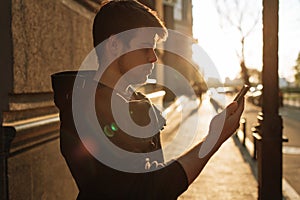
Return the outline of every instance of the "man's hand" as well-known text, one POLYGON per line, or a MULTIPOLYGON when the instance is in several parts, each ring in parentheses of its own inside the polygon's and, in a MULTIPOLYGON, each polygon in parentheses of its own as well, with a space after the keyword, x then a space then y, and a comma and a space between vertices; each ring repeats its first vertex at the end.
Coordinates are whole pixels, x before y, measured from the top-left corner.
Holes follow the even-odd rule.
POLYGON ((223 111, 214 117, 211 121, 208 134, 203 143, 199 151, 199 158, 203 158, 204 157, 213 151, 214 152, 234 133, 239 126, 240 118, 242 113, 244 109, 244 100, 243 100, 238 104, 237 102, 233 102, 226 107, 223 111))
POLYGON ((239 128, 240 122, 240 118, 243 112, 244 108, 244 98, 240 103, 234 102, 228 105, 224 111, 218 115, 211 121, 209 134, 214 133, 214 129, 220 125, 222 125, 220 127, 222 128, 220 137, 218 142, 222 143, 221 144, 225 141, 239 128), (224 120, 223 124, 218 123, 218 119, 215 118, 219 118, 224 120), (225 115, 225 120, 223 116, 219 116, 221 115, 225 115))
POLYGON ((240 118, 244 109, 244 99, 239 103, 233 102, 227 106, 225 110, 220 113, 213 118, 210 124, 209 132, 206 138, 194 147, 184 155, 179 158, 178 161, 183 167, 187 175, 189 184, 191 184, 199 174, 212 156, 219 148, 236 130, 239 126, 240 118))

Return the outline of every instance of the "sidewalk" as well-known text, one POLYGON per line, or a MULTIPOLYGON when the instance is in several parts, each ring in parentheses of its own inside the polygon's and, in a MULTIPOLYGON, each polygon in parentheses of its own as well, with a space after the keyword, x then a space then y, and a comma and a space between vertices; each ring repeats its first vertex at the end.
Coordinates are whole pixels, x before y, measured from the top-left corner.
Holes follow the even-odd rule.
MULTIPOLYGON (((258 194, 257 189, 258 185, 252 172, 249 164, 243 157, 238 147, 234 142, 233 138, 231 138, 224 143, 217 153, 213 156, 200 175, 184 194, 183 194, 177 199, 182 200, 230 200, 241 200, 239 199, 248 200, 256 200, 258 194)), ((185 134, 181 141, 193 141, 194 144, 198 142, 207 132, 210 120, 215 115, 215 111, 208 98, 204 98, 201 106, 198 112, 192 114, 180 125, 180 129, 184 130, 187 133, 196 131, 198 135, 192 134, 185 134)), ((186 147, 185 147, 178 142, 172 150, 167 156, 175 156, 186 147)))
POLYGON ((243 158, 239 150, 232 139, 229 139, 221 148, 211 159, 200 175, 184 194, 180 196, 179 200, 213 200, 256 200, 258 195, 257 189, 258 185, 253 174, 249 165, 243 158))

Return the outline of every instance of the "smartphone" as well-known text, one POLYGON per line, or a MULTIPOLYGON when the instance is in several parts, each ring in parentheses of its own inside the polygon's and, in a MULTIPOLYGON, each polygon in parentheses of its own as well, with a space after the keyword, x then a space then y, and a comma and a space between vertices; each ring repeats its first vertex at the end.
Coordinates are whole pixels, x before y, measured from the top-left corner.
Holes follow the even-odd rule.
POLYGON ((250 88, 248 85, 244 85, 242 89, 240 91, 236 96, 233 101, 237 101, 239 103, 241 100, 243 98, 250 88))

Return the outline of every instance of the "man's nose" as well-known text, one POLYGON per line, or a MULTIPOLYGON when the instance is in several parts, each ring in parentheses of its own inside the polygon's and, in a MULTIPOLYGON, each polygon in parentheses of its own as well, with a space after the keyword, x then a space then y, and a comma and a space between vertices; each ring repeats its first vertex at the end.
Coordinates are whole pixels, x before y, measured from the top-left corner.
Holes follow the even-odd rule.
POLYGON ((149 57, 149 62, 153 63, 157 61, 157 56, 154 49, 149 49, 149 55, 148 59, 149 57))

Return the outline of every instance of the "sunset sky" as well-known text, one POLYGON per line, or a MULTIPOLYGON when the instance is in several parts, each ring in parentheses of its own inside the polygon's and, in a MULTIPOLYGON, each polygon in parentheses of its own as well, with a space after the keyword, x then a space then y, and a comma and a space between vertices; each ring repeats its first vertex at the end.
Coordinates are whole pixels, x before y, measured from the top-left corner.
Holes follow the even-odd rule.
MULTIPOLYGON (((236 54, 236 51, 238 40, 233 30, 227 26, 222 29, 220 16, 218 14, 214 2, 210 0, 193 0, 193 18, 194 28, 193 26, 194 37, 198 40, 200 45, 212 59, 216 66, 222 79, 226 77, 234 78, 240 70, 238 58, 236 54)), ((300 0, 291 0, 285 1, 281 0, 279 10, 279 73, 280 77, 285 77, 289 80, 293 80, 293 67, 300 51, 300 0)), ((260 21, 256 28, 246 40, 245 55, 246 64, 252 68, 261 69, 262 63, 262 25, 260 21)), ((250 9, 261 9, 261 0, 253 0, 249 5, 254 7, 250 9)))

